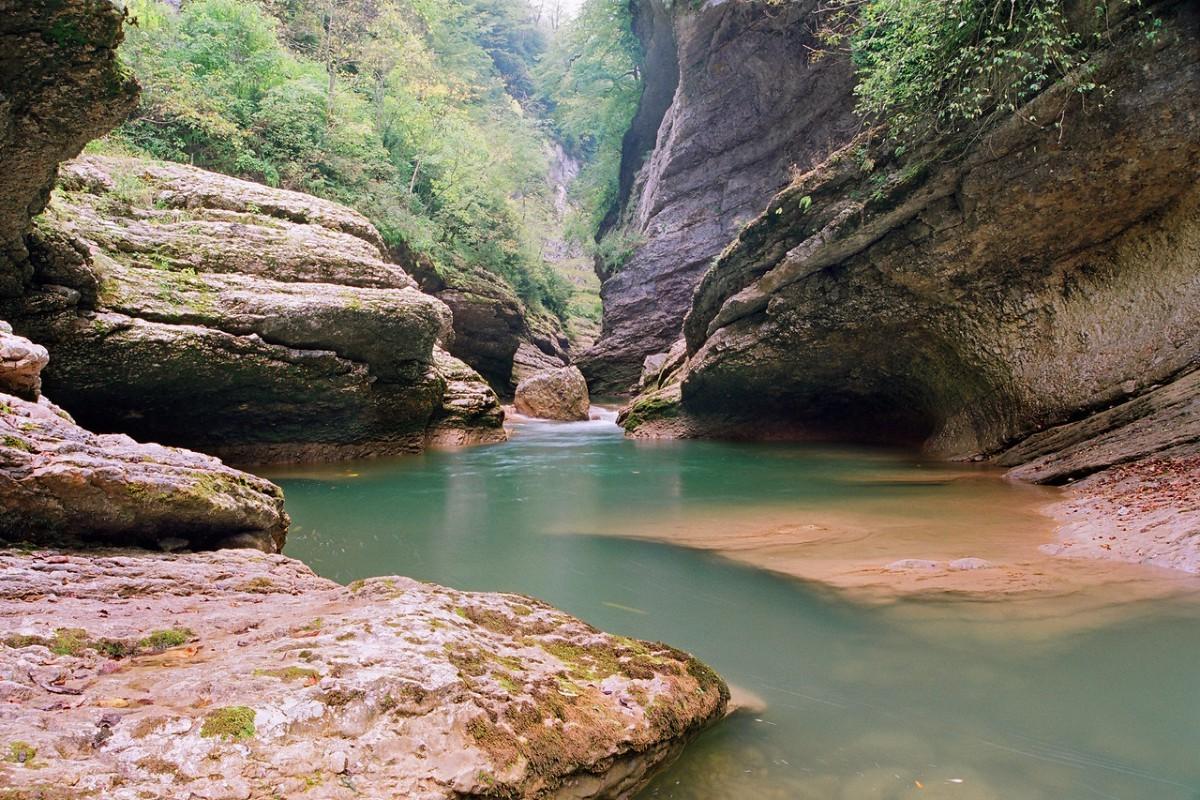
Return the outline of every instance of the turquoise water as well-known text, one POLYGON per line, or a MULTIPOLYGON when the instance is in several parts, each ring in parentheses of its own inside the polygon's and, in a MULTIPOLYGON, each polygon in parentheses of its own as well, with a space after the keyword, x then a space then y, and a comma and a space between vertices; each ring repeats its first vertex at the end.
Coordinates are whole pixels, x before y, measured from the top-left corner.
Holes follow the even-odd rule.
POLYGON ((1197 800, 1200 796, 1200 604, 1182 600, 1128 602, 1086 620, 1062 619, 1051 604, 1039 614, 1007 614, 1003 605, 962 599, 904 600, 881 606, 854 603, 827 589, 740 565, 713 554, 611 535, 614 519, 680 524, 761 507, 848 510, 893 506, 916 518, 942 516, 962 502, 960 485, 930 479, 930 467, 885 454, 782 446, 687 442, 641 444, 624 440, 612 424, 525 424, 509 444, 393 460, 278 473, 294 523, 286 552, 340 582, 378 574, 402 574, 466 589, 532 593, 608 631, 668 642, 696 653, 733 683, 759 696, 766 707, 735 715, 701 736, 640 795, 644 798, 858 800, 881 798, 947 798, 1013 800, 1197 800), (920 473, 920 483, 878 478, 920 473))

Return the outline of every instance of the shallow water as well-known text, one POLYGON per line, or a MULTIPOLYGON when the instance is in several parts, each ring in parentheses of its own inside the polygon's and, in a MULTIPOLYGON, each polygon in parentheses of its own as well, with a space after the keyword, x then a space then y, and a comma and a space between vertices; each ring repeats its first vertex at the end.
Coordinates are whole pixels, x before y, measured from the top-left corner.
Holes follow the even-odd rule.
POLYGON ((850 601, 843 593, 727 560, 714 554, 610 534, 663 535, 701 547, 744 548, 737 558, 786 571, 821 560, 838 565, 830 575, 861 569, 862 550, 871 558, 972 556, 991 539, 1006 539, 1005 552, 1029 549, 1050 530, 1035 510, 1044 497, 993 478, 870 451, 698 442, 638 443, 624 440, 614 424, 522 424, 509 444, 386 461, 276 472, 294 521, 286 552, 341 582, 378 574, 404 574, 465 589, 517 591, 538 596, 606 630, 661 641, 690 650, 765 703, 765 710, 738 713, 702 736, 640 796, 650 798, 865 800, 885 798, 1198 800, 1200 793, 1200 601, 1186 594, 1147 600, 1119 585, 982 602, 980 594, 898 594, 885 604, 850 601), (764 545, 779 526, 790 526, 792 541, 781 554, 764 545), (817 544, 793 534, 807 526, 836 532, 817 544))

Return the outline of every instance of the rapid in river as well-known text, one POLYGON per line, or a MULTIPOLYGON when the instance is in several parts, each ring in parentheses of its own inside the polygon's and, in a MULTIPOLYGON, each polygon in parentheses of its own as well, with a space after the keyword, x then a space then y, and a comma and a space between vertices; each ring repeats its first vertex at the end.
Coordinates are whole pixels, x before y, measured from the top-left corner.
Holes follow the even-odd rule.
POLYGON ((294 522, 286 551, 335 581, 396 573, 470 589, 533 594, 607 631, 669 642, 696 653, 750 699, 745 707, 701 736, 639 796, 643 798, 849 800, 908 798, 980 800, 1195 800, 1200 797, 1200 606, 1191 579, 1153 570, 1050 558, 1036 549, 1054 534, 1040 507, 1053 500, 1050 491, 1016 485, 989 474, 885 452, 794 445, 631 441, 606 419, 576 424, 519 422, 507 444, 389 460, 275 471, 294 522), (991 567, 947 571, 949 560, 974 557, 991 567))

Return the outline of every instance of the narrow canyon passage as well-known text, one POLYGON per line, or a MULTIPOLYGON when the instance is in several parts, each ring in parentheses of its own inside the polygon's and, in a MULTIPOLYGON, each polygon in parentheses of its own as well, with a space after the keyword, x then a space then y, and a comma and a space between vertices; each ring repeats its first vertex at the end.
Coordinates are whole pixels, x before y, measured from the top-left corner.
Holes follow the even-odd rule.
POLYGON ((943 800, 1200 800, 1200 2, 1184 0, 250 0, 0 0, 0 748, 0 800, 943 800))
POLYGON ((1192 679, 1200 648, 1200 613, 1189 577, 1156 569, 1041 557, 1036 546, 1053 538, 1052 527, 1039 511, 1055 492, 1006 482, 988 473, 934 465, 884 451, 695 442, 643 443, 626 440, 609 421, 582 423, 518 422, 508 444, 394 460, 278 470, 268 474, 284 487, 294 522, 287 549, 323 575, 340 581, 393 572, 468 589, 533 593, 606 630, 674 643, 696 653, 752 699, 749 706, 704 735, 639 797, 720 800, 747 798, 937 798, 1071 800, 1099 797, 1193 799, 1200 787, 1195 753, 1200 746, 1200 697, 1192 679), (998 560, 995 567, 960 571, 886 566, 902 557, 938 560, 981 555, 998 560), (721 550, 740 560, 782 572, 817 569, 803 582, 697 550, 644 540, 653 537, 721 550), (806 541, 784 534, 780 545, 780 526, 811 532, 806 541))

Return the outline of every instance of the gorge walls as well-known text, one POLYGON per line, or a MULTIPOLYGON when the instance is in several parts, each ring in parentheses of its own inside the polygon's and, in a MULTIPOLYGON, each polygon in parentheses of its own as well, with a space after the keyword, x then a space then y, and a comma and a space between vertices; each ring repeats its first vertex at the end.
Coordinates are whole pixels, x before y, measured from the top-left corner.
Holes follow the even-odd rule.
POLYGON ((77 155, 86 142, 110 130, 135 107, 138 89, 135 79, 119 65, 116 50, 122 39, 123 14, 110 0, 84 0, 68 3, 38 2, 6 3, 0 18, 0 104, 0 172, 4 177, 4 189, 0 194, 0 297, 20 296, 32 273, 24 240, 32 220, 48 202, 59 162, 77 155))
POLYGON ((809 21, 816 2, 785 3, 753 2, 708 3, 697 9, 678 3, 669 9, 656 0, 635 3, 635 29, 645 49, 645 92, 622 153, 622 205, 614 229, 638 244, 631 258, 613 274, 602 275, 603 331, 597 345, 577 359, 595 394, 626 393, 637 383, 645 356, 667 350, 677 337, 699 279, 741 226, 755 217, 795 170, 805 172, 847 141, 860 124, 852 112, 852 72, 843 58, 814 58, 815 35, 809 21))
POLYGON ((1105 87, 1103 102, 1084 102, 1067 82, 1052 87, 951 160, 916 153, 873 163, 871 145, 861 138, 791 184, 743 231, 701 280, 685 326, 686 344, 626 417, 628 425, 644 434, 778 436, 907 442, 944 456, 977 457, 1002 453, 1005 465, 1059 458, 1028 477, 1057 482, 1118 462, 1200 443, 1196 395, 1186 389, 1200 358, 1200 35, 1200 16, 1190 3, 1163 3, 1153 9, 1165 32, 1152 42, 1133 23, 1114 27, 1109 43, 1093 60, 1095 81, 1105 87), (1062 127, 1029 122, 1062 118, 1062 127))

